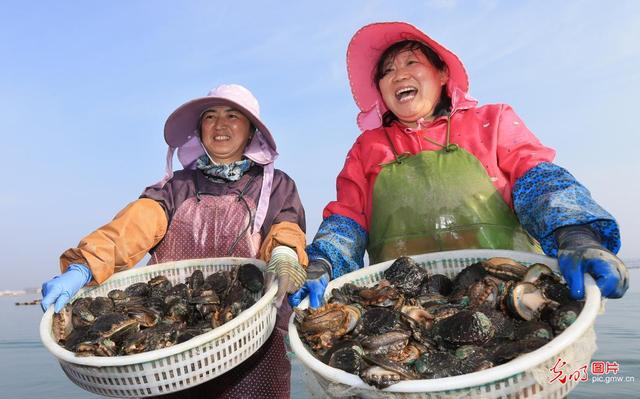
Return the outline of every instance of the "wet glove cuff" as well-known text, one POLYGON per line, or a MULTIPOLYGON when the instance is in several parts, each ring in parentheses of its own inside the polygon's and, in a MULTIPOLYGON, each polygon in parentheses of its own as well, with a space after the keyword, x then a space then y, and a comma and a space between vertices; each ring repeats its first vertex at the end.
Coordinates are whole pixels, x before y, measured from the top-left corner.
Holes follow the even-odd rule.
POLYGON ((560 250, 571 250, 584 247, 603 248, 599 237, 592 229, 585 225, 572 225, 563 227, 557 229, 554 233, 560 250))
POLYGON ((84 281, 81 286, 80 288, 85 286, 92 278, 92 273, 91 271, 86 265, 82 264, 70 264, 68 268, 67 267, 67 272, 72 271, 78 272, 84 277, 84 281))
POLYGON ((332 275, 332 268, 330 263, 324 259, 320 258, 316 259, 310 261, 309 265, 307 267, 307 280, 311 280, 318 279, 325 275, 327 276, 327 280, 330 280, 332 275))

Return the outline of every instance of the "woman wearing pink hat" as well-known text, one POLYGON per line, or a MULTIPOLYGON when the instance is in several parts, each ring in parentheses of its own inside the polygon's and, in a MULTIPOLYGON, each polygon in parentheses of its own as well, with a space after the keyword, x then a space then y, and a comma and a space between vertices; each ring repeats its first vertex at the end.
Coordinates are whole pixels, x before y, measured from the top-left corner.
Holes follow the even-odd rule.
POLYGON ((591 273, 605 297, 622 297, 628 286, 628 273, 623 263, 615 256, 621 244, 616 220, 592 199, 589 192, 564 169, 552 163, 555 151, 541 144, 509 105, 503 104, 480 105, 468 93, 468 80, 465 68, 457 56, 410 24, 394 22, 369 24, 356 33, 348 46, 347 63, 351 89, 360 113, 357 120, 362 133, 348 153, 344 167, 337 179, 337 200, 327 204, 319 231, 307 249, 310 261, 305 285, 288 299, 295 306, 309 293, 311 307, 320 306, 328 280, 363 267, 365 248, 372 264, 407 255, 468 248, 510 249, 522 251, 539 251, 540 247, 550 256, 558 256, 560 268, 569 285, 573 297, 580 298, 584 295, 583 273, 591 273))
POLYGON ((282 303, 285 293, 297 290, 305 282, 307 258, 305 251, 305 215, 294 181, 283 172, 273 168, 277 153, 273 137, 260 118, 258 102, 248 89, 232 84, 217 87, 206 96, 185 103, 171 114, 165 124, 165 139, 169 145, 165 178, 158 183, 145 189, 139 199, 129 204, 109 223, 83 238, 77 246, 64 252, 60 260, 62 274, 44 283, 42 289, 44 310, 54 303, 56 313, 87 283, 101 284, 115 272, 131 268, 147 254, 151 254, 150 264, 187 259, 231 256, 263 259, 268 262, 268 270, 278 276, 278 293, 276 298, 279 308, 276 328, 266 343, 249 359, 229 372, 209 382, 179 393, 178 397, 249 397, 288 398, 290 386, 290 364, 286 357, 284 342, 290 308, 287 302, 282 303), (172 158, 176 149, 184 169, 173 173, 172 158))

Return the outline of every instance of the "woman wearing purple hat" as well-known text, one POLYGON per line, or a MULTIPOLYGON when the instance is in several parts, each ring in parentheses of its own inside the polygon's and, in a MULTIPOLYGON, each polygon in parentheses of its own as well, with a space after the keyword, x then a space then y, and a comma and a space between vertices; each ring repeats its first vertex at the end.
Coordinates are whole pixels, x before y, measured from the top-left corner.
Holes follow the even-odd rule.
POLYGON ((290 364, 286 357, 284 342, 290 308, 286 301, 282 302, 285 294, 296 291, 305 282, 307 258, 305 251, 305 215, 294 181, 282 171, 273 168, 277 153, 273 137, 260 118, 258 102, 249 90, 239 85, 232 84, 218 86, 206 96, 185 103, 171 114, 165 124, 165 139, 169 145, 165 177, 158 183, 145 189, 139 199, 131 203, 115 216, 114 220, 83 238, 77 246, 64 252, 60 260, 62 274, 44 283, 42 289, 44 311, 54 303, 56 313, 87 283, 100 284, 116 272, 133 267, 147 252, 151 254, 150 264, 188 259, 216 257, 235 257, 260 258, 268 262, 267 270, 278 276, 278 291, 276 301, 279 308, 276 328, 266 343, 249 359, 229 372, 209 382, 179 393, 179 397, 251 397, 288 398, 290 386, 290 364), (176 149, 183 169, 173 174, 172 159, 176 149))
POLYGON ((328 280, 363 267, 365 249, 372 264, 406 255, 449 250, 476 248, 540 251, 559 258, 559 266, 575 299, 584 296, 584 273, 592 274, 605 297, 620 298, 628 288, 628 273, 622 261, 614 255, 620 248, 619 228, 615 219, 592 199, 589 192, 566 170, 552 163, 556 152, 541 144, 509 105, 503 104, 480 105, 469 94, 468 76, 457 56, 410 24, 393 22, 370 24, 360 29, 351 40, 347 52, 348 75, 355 102, 361 111, 357 120, 362 133, 356 140, 337 179, 337 200, 327 204, 319 231, 307 251, 310 259, 305 285, 289 299, 295 306, 309 293, 311 307, 320 306, 328 280))

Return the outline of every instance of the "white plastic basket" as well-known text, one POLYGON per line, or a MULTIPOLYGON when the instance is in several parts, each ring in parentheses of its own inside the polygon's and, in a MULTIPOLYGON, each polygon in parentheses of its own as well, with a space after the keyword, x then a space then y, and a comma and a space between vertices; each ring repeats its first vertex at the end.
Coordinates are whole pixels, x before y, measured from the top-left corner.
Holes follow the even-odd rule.
MULTIPOLYGON (((258 350, 269 337, 275 325, 277 310, 273 302, 278 288, 275 283, 260 299, 256 296, 257 302, 224 325, 179 344, 166 348, 133 355, 112 357, 79 357, 57 344, 52 333, 53 307, 46 311, 40 323, 40 334, 43 344, 58 360, 65 373, 75 384, 88 391, 101 395, 117 397, 141 397, 164 394, 189 388, 212 379, 230 370, 241 363, 258 350)), ((173 284, 182 283, 198 268, 206 276, 220 270, 227 270, 245 263, 253 263, 263 270, 266 264, 258 259, 235 258, 211 258, 164 263, 146 267, 136 268, 115 274, 100 286, 82 290, 73 298, 104 296, 113 289, 122 289, 133 283, 146 282, 157 275, 165 275, 173 284)))
MULTIPOLYGON (((368 398, 563 398, 578 384, 576 380, 567 378, 564 384, 558 381, 550 382, 557 374, 551 371, 559 357, 566 363, 560 370, 567 376, 584 365, 588 365, 596 348, 595 341, 594 323, 601 306, 601 295, 593 279, 588 274, 585 278, 586 299, 584 308, 575 322, 567 329, 541 348, 521 356, 507 363, 485 370, 459 376, 436 379, 402 381, 383 390, 378 390, 364 382, 357 376, 329 366, 317 359, 301 340, 294 322, 294 314, 289 321, 289 336, 292 349, 305 368, 306 384, 313 394, 315 390, 320 390, 323 397, 342 397, 355 396, 368 398)), ((412 256, 414 260, 432 274, 440 273, 452 278, 465 267, 473 263, 493 257, 504 257, 511 258, 528 266, 534 263, 544 263, 558 273, 557 263, 555 259, 540 255, 506 250, 460 250, 412 256)), ((325 300, 329 297, 332 289, 351 283, 361 286, 371 286, 384 278, 383 273, 394 261, 387 261, 352 272, 330 282, 325 293, 325 300)), ((298 307, 308 308, 307 298, 298 307)))

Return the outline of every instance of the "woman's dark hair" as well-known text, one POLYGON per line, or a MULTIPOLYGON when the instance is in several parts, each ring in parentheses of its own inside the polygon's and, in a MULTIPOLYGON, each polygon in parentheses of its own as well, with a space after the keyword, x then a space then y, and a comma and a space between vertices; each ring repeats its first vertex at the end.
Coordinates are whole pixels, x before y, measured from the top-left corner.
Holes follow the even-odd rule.
MULTIPOLYGON (((421 42, 410 40, 405 40, 393 44, 382 53, 375 68, 373 78, 379 90, 379 82, 384 76, 385 65, 387 61, 394 58, 400 53, 407 50, 412 51, 418 50, 422 52, 431 64, 440 71, 444 71, 447 67, 445 63, 432 48, 421 42)), ((439 116, 448 113, 451 107, 451 99, 448 94, 446 88, 443 84, 439 102, 434 109, 434 116, 439 116)), ((392 122, 399 120, 391 111, 387 111, 383 116, 383 126, 390 126, 392 122)))

